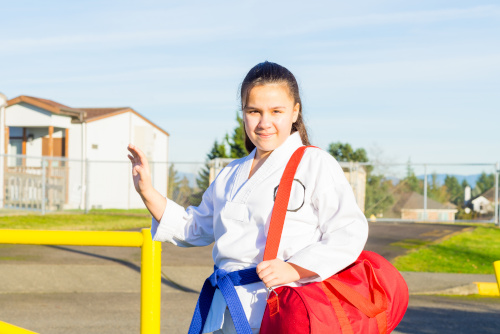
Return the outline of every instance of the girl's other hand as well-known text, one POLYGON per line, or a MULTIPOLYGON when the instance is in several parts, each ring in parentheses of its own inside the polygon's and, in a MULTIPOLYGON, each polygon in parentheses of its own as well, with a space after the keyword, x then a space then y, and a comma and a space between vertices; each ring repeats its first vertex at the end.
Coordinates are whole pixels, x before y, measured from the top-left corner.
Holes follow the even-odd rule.
POLYGON ((279 285, 286 284, 296 281, 302 278, 317 276, 318 275, 314 272, 301 267, 295 264, 291 263, 278 259, 273 259, 275 260, 264 261, 259 264, 256 269, 257 273, 259 277, 265 284, 267 288, 279 285))
POLYGON ((265 284, 267 288, 279 285, 290 283, 298 280, 301 278, 297 270, 290 264, 283 261, 279 259, 273 259, 275 260, 264 261, 259 264, 256 269, 259 277, 265 284))
POLYGON ((151 180, 151 176, 148 162, 146 157, 140 149, 130 143, 128 146, 128 151, 131 153, 127 156, 131 160, 132 166, 132 175, 135 188, 138 193, 142 196, 154 189, 153 188, 151 180))

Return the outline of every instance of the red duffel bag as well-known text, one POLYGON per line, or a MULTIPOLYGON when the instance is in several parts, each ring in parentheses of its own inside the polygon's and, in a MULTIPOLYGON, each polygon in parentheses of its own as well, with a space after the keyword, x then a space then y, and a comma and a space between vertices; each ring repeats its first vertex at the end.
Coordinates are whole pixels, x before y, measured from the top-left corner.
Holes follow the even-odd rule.
MULTIPOLYGON (((308 334, 338 333, 347 334, 382 334, 391 333, 402 319, 406 311, 409 299, 408 288, 399 271, 383 257, 373 252, 363 251, 354 263, 342 271, 322 282, 313 283, 300 287, 280 287, 270 292, 260 330, 260 334, 308 334)), ((292 156, 281 179, 273 210, 265 252, 264 261, 276 258, 286 213, 291 187, 296 170, 306 148, 301 146, 292 156)))

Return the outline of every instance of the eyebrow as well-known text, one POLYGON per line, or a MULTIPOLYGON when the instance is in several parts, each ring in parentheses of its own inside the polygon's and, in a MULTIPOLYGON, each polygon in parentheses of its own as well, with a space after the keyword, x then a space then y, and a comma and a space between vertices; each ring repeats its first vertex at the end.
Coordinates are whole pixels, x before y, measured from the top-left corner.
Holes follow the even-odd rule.
MULTIPOLYGON (((286 109, 286 107, 284 106, 276 106, 274 107, 270 108, 272 109, 286 109)), ((252 106, 247 106, 243 109, 259 109, 259 108, 252 106)))

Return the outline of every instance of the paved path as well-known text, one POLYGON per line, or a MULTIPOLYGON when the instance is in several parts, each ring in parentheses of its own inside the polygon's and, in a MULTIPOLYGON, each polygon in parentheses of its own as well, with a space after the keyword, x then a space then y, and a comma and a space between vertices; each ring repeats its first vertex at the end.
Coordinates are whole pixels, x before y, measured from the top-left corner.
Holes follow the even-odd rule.
MULTIPOLYGON (((136 248, 0 245, 0 320, 15 324, 42 333, 110 333, 139 333, 140 287, 140 249, 136 248)), ((162 271, 168 279, 163 279, 162 294, 162 333, 185 333, 200 289, 204 279, 212 271, 211 247, 183 249, 163 243, 162 262, 162 271)), ((431 296, 411 296, 409 312, 397 333, 472 333, 463 326, 455 326, 469 318, 486 322, 483 333, 490 333, 490 326, 498 326, 498 320, 490 321, 493 314, 500 314, 498 299, 489 300, 454 299, 431 296), (432 317, 434 310, 439 316, 439 323, 432 317), (462 307, 453 306, 456 300, 462 307)), ((460 230, 465 226, 426 224, 377 224, 371 224, 370 236, 367 249, 376 251, 391 259, 407 251, 389 244, 400 240, 421 238, 432 241, 460 230)), ((494 275, 483 276, 415 273, 404 273, 411 293, 434 292, 467 285, 474 280, 494 281, 494 275)))

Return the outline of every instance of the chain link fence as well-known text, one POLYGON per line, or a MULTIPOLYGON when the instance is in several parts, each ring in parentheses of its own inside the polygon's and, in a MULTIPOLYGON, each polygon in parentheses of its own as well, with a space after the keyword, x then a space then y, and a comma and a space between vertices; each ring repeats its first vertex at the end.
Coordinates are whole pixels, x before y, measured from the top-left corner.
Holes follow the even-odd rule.
MULTIPOLYGON (((341 162, 345 175, 352 187, 358 204, 370 221, 481 222, 498 222, 498 164, 398 164, 341 162)), ((129 161, 95 161, 71 160, 63 158, 35 157, 19 155, 1 155, 0 160, 2 164, 0 180, 2 187, 1 206, 6 209, 30 210, 44 213, 63 210, 126 209, 144 208, 142 201, 135 191, 131 174, 131 165, 129 161)), ((208 162, 150 162, 153 185, 159 192, 184 206, 199 204, 203 192, 217 174, 232 159, 215 159, 208 162)))

